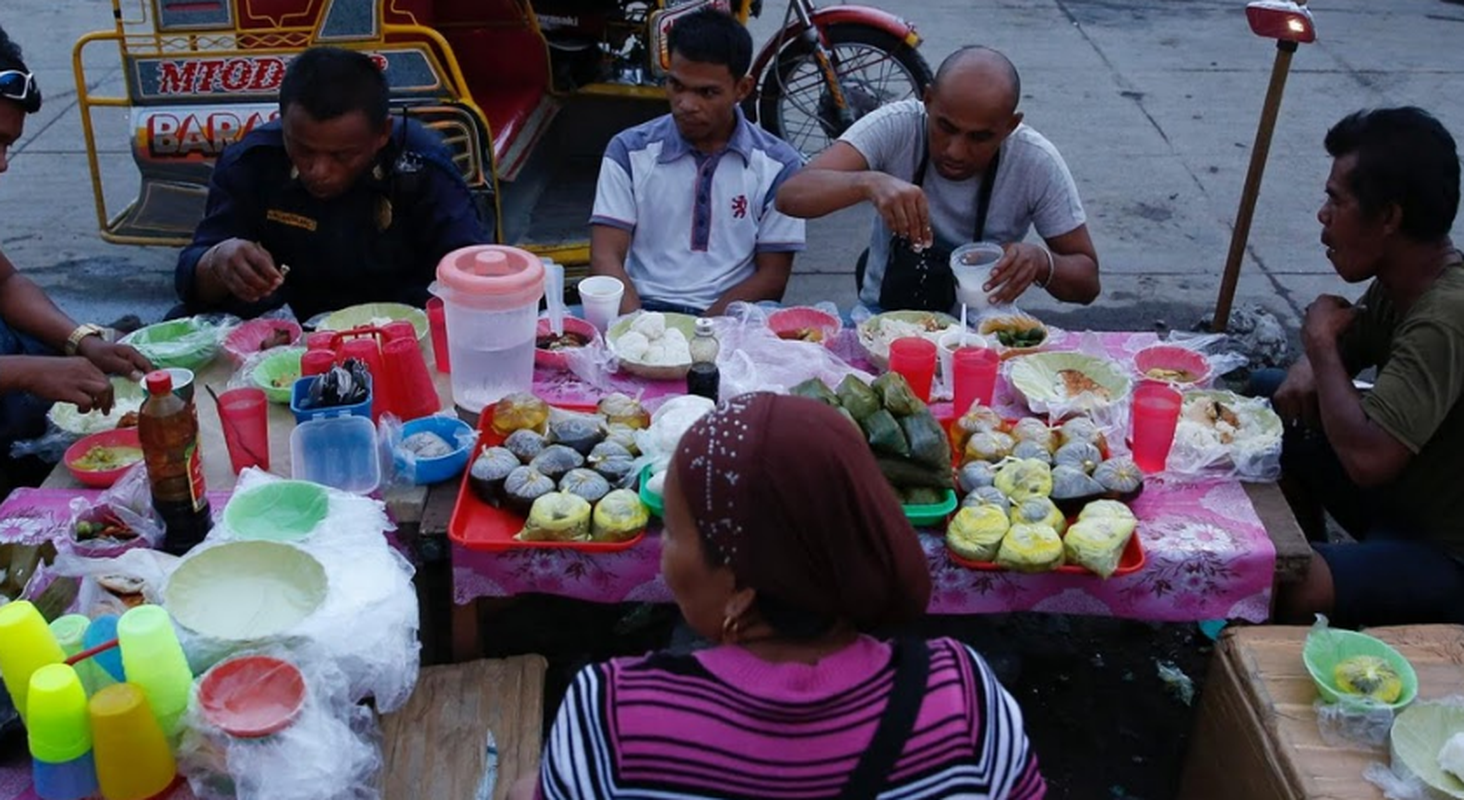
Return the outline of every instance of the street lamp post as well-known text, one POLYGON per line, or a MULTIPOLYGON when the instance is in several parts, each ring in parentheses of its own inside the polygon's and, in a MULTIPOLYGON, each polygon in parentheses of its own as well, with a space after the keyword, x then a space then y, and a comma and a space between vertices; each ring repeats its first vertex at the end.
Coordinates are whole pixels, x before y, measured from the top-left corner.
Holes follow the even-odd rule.
POLYGON ((1227 327, 1265 166, 1292 58, 1299 44, 1315 42, 1315 29, 1310 11, 1304 5, 1306 0, 1255 0, 1246 6, 1247 19, 1253 32, 1259 36, 1276 40, 1277 51, 1252 151, 1249 167, 1243 188, 1211 329, 1218 332, 1227 327))

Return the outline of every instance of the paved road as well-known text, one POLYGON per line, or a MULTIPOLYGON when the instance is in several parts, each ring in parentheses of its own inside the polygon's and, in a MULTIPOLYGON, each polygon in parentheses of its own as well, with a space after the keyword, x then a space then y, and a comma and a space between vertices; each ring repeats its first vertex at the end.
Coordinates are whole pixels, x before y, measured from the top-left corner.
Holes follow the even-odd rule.
MULTIPOLYGON (((1093 308, 1061 309, 1037 296, 1022 303, 1068 327, 1145 327, 1158 320, 1186 328, 1212 307, 1274 51, 1273 45, 1250 34, 1238 0, 884 0, 879 4, 914 20, 927 38, 923 51, 933 65, 962 43, 985 43, 1008 52, 1023 74, 1025 118, 1061 148, 1080 186, 1104 273, 1104 295, 1093 308)), ((1464 6, 1441 0, 1314 0, 1320 41, 1296 54, 1240 287, 1241 300, 1260 303, 1294 326, 1309 299, 1324 290, 1356 295, 1361 288, 1339 286, 1321 252, 1315 215, 1329 163, 1320 143, 1325 130, 1344 113, 1363 106, 1415 104, 1432 109, 1458 134, 1464 134, 1464 99, 1456 91, 1464 66, 1464 6)), ((84 32, 111 24, 110 4, 101 0, 6 0, 0 21, 22 44, 48 95, 45 110, 31 120, 0 188, 0 247, 77 317, 106 321, 128 311, 155 320, 171 303, 172 249, 111 246, 98 239, 71 68, 70 43, 84 32)), ((799 260, 789 300, 853 302, 852 264, 867 235, 865 211, 854 210, 810 224, 810 250, 799 260)), ((136 187, 122 115, 104 110, 96 115, 110 204, 120 209, 136 187)), ((120 92, 118 64, 99 48, 86 77, 97 91, 120 92)), ((768 14, 754 26, 755 36, 764 39, 783 10, 782 3, 768 0, 768 14)))

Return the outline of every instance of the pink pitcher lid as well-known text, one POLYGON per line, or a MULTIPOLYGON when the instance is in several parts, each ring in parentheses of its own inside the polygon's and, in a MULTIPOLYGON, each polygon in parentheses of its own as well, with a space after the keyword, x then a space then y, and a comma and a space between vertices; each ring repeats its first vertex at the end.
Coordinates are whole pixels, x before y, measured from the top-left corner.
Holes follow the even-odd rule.
POLYGON ((545 287, 545 269, 540 259, 531 253, 515 247, 499 245, 478 245, 457 249, 444 256, 437 267, 438 291, 447 301, 483 308, 510 308, 537 303, 543 295, 545 287))

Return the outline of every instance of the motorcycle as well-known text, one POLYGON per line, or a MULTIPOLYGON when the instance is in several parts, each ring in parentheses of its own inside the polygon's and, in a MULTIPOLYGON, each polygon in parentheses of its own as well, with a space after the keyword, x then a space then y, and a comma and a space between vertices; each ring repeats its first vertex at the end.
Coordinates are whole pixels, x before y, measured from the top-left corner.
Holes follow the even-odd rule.
MULTIPOLYGON (((720 8, 744 23, 763 10, 760 0, 260 0, 112 0, 114 28, 83 35, 73 49, 73 63, 100 235, 115 244, 185 245, 202 214, 212 163, 224 147, 278 115, 277 89, 289 59, 308 47, 325 44, 368 52, 388 78, 394 112, 417 119, 442 136, 495 237, 573 266, 589 260, 586 226, 603 149, 615 132, 666 112, 663 79, 669 67, 668 34, 678 19, 709 6, 720 8), (116 173, 104 180, 100 154, 114 145, 98 141, 95 122, 111 110, 124 111, 140 183, 134 200, 114 214, 106 201, 116 173), (92 50, 109 46, 121 56, 126 95, 100 95, 86 67, 92 50)), ((811 0, 790 0, 782 26, 755 54, 751 70, 757 87, 744 106, 745 115, 810 156, 823 149, 859 117, 888 102, 919 96, 932 78, 913 25, 885 11, 857 5, 818 6, 811 0)))

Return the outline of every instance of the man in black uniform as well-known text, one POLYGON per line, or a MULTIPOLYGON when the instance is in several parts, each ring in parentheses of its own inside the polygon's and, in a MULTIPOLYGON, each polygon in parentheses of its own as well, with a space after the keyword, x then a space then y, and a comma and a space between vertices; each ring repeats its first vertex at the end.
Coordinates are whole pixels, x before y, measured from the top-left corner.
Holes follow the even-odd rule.
POLYGON ((280 89, 281 119, 255 129, 223 153, 213 171, 205 215, 190 246, 181 251, 175 277, 176 290, 188 313, 219 309, 250 318, 287 304, 300 319, 363 302, 400 302, 422 307, 440 257, 456 248, 491 241, 476 212, 468 189, 438 138, 415 121, 390 117, 387 81, 371 59, 363 53, 324 47, 307 50, 290 63, 280 89))

